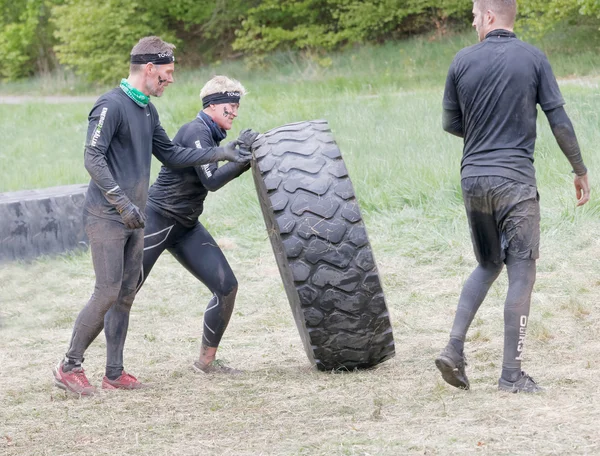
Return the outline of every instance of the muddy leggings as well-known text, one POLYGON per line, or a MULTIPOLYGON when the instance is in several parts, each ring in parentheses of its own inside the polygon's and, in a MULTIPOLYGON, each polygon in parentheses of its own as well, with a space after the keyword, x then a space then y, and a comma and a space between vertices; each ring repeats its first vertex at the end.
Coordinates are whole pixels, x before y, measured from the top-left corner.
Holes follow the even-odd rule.
MULTIPOLYGON (((120 222, 101 218, 85 214, 84 219, 84 225, 89 241, 96 280, 93 294, 88 302, 78 315, 74 327, 69 348, 66 354, 65 370, 80 365, 83 361, 85 351, 105 326, 105 316, 110 310, 113 314, 128 315, 134 299, 142 263, 143 247, 143 230, 129 230, 120 222)), ((110 333, 118 329, 111 326, 105 329, 110 333)))
POLYGON ((529 315, 531 295, 536 276, 536 260, 539 256, 540 225, 539 198, 536 187, 497 176, 483 176, 462 179, 461 184, 475 254, 479 264, 466 281, 460 296, 453 327, 450 336, 454 347, 462 347, 468 328, 492 284, 500 274, 504 263, 506 265, 509 283, 504 309, 504 320, 505 326, 504 337, 503 376, 506 380, 514 381, 511 377, 520 375, 521 364, 527 323, 529 315))
MULTIPOLYGON (((185 227, 173 219, 165 217, 148 206, 146 210, 147 218, 144 237, 143 264, 137 287, 139 291, 162 252, 167 250, 191 273, 213 293, 204 315, 204 326, 202 344, 208 347, 217 347, 229 322, 234 306, 238 283, 222 251, 209 233, 199 222, 192 228, 185 227)), ((105 330, 107 338, 108 359, 106 375, 110 378, 117 378, 123 370, 123 350, 129 318, 129 313, 122 312, 118 309, 111 309, 105 316, 105 330)))
MULTIPOLYGON (((520 370, 526 329, 530 310, 530 302, 532 290, 535 282, 536 268, 535 259, 519 259, 508 256, 506 262, 509 284, 504 310, 504 342, 503 369, 520 370)), ((503 265, 490 263, 485 265, 479 265, 466 281, 459 299, 459 303, 450 337, 464 342, 467 331, 492 284, 500 274, 503 265)))

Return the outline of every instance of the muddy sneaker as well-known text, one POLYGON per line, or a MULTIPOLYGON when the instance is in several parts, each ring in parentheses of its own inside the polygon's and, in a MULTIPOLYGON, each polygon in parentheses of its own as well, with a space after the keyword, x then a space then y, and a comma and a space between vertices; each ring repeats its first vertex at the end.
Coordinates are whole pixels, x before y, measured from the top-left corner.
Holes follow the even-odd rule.
POLYGON ((93 396, 96 392, 96 388, 90 384, 86 376, 82 367, 78 367, 66 372, 63 371, 63 367, 64 361, 60 361, 54 369, 53 367, 54 381, 55 386, 69 392, 75 393, 84 396, 93 396))
POLYGON ((105 376, 102 381, 102 388, 111 390, 118 389, 124 389, 128 390, 145 388, 148 386, 140 382, 133 376, 123 371, 121 375, 115 380, 111 380, 105 376))
POLYGON ((449 384, 460 389, 469 390, 470 384, 465 372, 465 367, 467 364, 464 355, 459 354, 453 346, 449 344, 444 349, 435 361, 435 365, 441 373, 444 380, 449 384))
POLYGON ((243 371, 233 368, 226 366, 222 360, 216 360, 211 363, 207 365, 199 362, 200 361, 195 361, 192 366, 193 370, 197 373, 210 374, 224 374, 235 375, 242 374, 243 371))
POLYGON ((517 381, 513 382, 508 381, 502 378, 499 379, 498 388, 501 392, 502 391, 513 393, 539 393, 545 390, 537 384, 529 375, 522 371, 521 376, 517 381))

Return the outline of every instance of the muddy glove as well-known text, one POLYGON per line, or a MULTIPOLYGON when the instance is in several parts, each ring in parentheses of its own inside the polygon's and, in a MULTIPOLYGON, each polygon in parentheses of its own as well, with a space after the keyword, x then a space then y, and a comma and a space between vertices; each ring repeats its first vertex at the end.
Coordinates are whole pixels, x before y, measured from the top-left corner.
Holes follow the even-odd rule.
POLYGON ((250 161, 252 157, 251 152, 247 149, 243 149, 237 148, 238 144, 238 140, 229 142, 226 146, 217 148, 215 156, 219 162, 225 160, 238 163, 246 163, 250 161))
POLYGON ((120 214, 126 228, 131 229, 135 229, 144 228, 146 219, 145 214, 134 204, 131 201, 123 192, 120 187, 117 186, 104 194, 108 202, 113 205, 120 214))
POLYGON ((126 204, 120 208, 117 208, 125 225, 126 228, 131 229, 137 229, 145 227, 146 216, 138 207, 129 200, 128 200, 126 204))
POLYGON ((250 129, 246 129, 239 133, 238 141, 240 148, 251 149, 252 145, 260 133, 254 131, 250 129))

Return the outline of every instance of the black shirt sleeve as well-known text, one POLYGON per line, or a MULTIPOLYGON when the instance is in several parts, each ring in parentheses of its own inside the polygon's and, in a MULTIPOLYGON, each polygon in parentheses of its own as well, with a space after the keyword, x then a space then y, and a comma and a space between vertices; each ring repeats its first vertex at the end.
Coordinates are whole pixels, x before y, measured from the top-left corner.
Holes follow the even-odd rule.
POLYGON ((587 174, 587 169, 584 165, 580 150, 573 126, 564 108, 561 106, 552 110, 545 112, 553 133, 559 146, 571 165, 574 172, 579 176, 587 174))
MULTIPOLYGON (((211 163, 198 166, 193 166, 203 186, 210 191, 215 191, 219 189, 229 182, 237 177, 250 168, 250 164, 243 164, 231 162, 220 167, 215 163, 211 163)), ((205 149, 216 145, 209 129, 205 127, 203 123, 197 122, 192 122, 186 126, 185 132, 182 136, 178 143, 184 146, 200 148, 205 149)))
POLYGON ((539 76, 539 80, 537 96, 536 100, 544 112, 551 110, 564 105, 565 103, 550 64, 545 55, 542 55, 539 64, 538 72, 539 76))
POLYGON ((462 114, 460 110, 450 110, 444 109, 443 112, 442 121, 443 129, 447 132, 456 136, 463 138, 464 136, 464 129, 462 123, 462 114))
POLYGON ((154 114, 157 119, 153 135, 153 154, 166 166, 173 168, 182 168, 210 163, 218 161, 217 154, 218 147, 201 148, 191 147, 188 148, 177 146, 172 142, 158 120, 158 114, 154 108, 154 114))
MULTIPOLYGON (((230 162, 220 167, 217 163, 211 163, 194 167, 202 185, 209 191, 214 192, 246 171, 250 169, 250 163, 234 163, 230 162)), ((207 128, 202 128, 202 123, 199 127, 188 130, 188 134, 183 137, 182 145, 191 147, 193 145, 204 149, 215 142, 210 132, 207 128)))
POLYGON ((244 164, 231 162, 217 168, 210 169, 211 165, 203 165, 199 167, 196 167, 197 173, 202 183, 207 190, 211 191, 215 191, 219 189, 251 168, 249 163, 244 164))
POLYGON ((456 57, 451 64, 447 75, 443 99, 443 109, 451 111, 460 111, 460 107, 459 103, 457 90, 455 78, 456 57))
POLYGON ((92 109, 88 118, 89 122, 84 153, 84 164, 86 169, 90 175, 92 180, 104 194, 118 187, 118 185, 108 166, 106 157, 111 141, 121 122, 121 113, 119 103, 109 98, 100 98, 92 109))

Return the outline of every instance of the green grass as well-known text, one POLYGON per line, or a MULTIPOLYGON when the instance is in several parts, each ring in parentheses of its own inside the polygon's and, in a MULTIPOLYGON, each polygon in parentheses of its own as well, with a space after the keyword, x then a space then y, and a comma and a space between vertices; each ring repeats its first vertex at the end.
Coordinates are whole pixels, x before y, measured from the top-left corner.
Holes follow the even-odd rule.
MULTIPOLYGON (((445 73, 455 51, 476 39, 470 34, 353 49, 331 56, 332 65, 326 68, 287 53, 272 57, 269 69, 249 71, 240 63, 177 73, 177 82, 156 102, 163 124, 171 136, 197 113, 199 88, 211 74, 224 73, 240 79, 249 90, 230 137, 246 126, 263 131, 294 121, 322 118, 328 119, 350 172, 365 219, 385 289, 396 341, 397 357, 374 371, 340 375, 320 374, 309 369, 272 254, 249 172, 208 198, 202 221, 222 245, 240 284, 236 307, 219 354, 248 373, 236 379, 197 377, 188 368, 198 349, 202 317, 210 293, 168 255, 162 256, 135 302, 125 354, 127 368, 155 388, 130 394, 104 394, 90 400, 75 400, 51 386, 50 369, 66 348, 75 317, 94 289, 90 253, 79 253, 0 266, 0 454, 113 454, 118 447, 130 454, 240 455, 559 454, 599 454, 600 442, 596 424, 600 418, 597 353, 600 349, 600 256, 598 199, 576 210, 569 165, 555 143, 544 116, 540 114, 536 161, 542 210, 542 244, 526 349, 526 368, 549 392, 533 397, 498 394, 495 389, 502 357, 503 303, 508 279, 502 274, 476 317, 467 345, 472 392, 459 392, 442 382, 432 362, 447 338, 461 287, 474 265, 459 183, 461 141, 441 131, 441 98, 445 73)), ((61 104, 32 103, 0 106, 0 192, 88 181, 82 162, 87 113, 92 102, 66 102, 61 104)), ((594 184, 598 160, 600 96, 598 90, 600 57, 589 51, 593 38, 568 40, 559 34, 546 44, 555 68, 594 184), (581 58, 563 43, 577 44, 581 58)), ((67 83, 58 77, 44 86, 38 81, 0 88, 0 94, 52 95, 52 83, 57 93, 90 94, 85 90, 66 91, 67 83)), ((102 378, 105 344, 100 336, 86 353, 86 370, 95 384, 102 378)))

